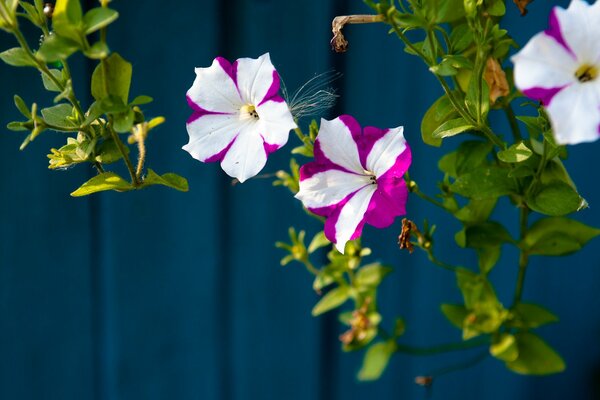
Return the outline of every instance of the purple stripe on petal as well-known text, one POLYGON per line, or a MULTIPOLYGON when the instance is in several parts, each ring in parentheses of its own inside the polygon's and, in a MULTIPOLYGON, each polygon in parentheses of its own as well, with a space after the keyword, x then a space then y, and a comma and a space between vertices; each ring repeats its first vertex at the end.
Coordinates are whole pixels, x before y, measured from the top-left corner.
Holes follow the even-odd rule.
POLYGON ((368 155, 371 151, 376 141, 383 137, 390 130, 385 128, 385 130, 374 127, 367 126, 363 129, 363 133, 360 137, 356 139, 358 148, 361 165, 366 169, 366 162, 368 155))
POLYGON ((282 147, 279 145, 274 144, 270 144, 266 142, 264 142, 263 145, 267 156, 272 153, 282 147))
POLYGON ((280 87, 280 78, 277 72, 274 70, 272 74, 272 78, 273 78, 271 85, 268 90, 264 97, 260 102, 258 105, 259 106, 270 99, 278 94, 280 87))
POLYGON ((185 95, 189 106, 193 109, 193 113, 186 122, 189 124, 195 121, 201 117, 205 115, 224 115, 228 113, 210 111, 203 108, 193 101, 189 95, 185 95))
POLYGON ((558 8, 554 7, 551 12, 549 19, 549 28, 544 31, 545 34, 551 37, 558 43, 562 46, 575 58, 575 54, 566 42, 562 34, 562 33, 558 17, 557 16, 557 12, 558 8))
POLYGON ((566 86, 551 88, 534 87, 529 89, 523 90, 522 93, 527 97, 541 101, 544 106, 548 107, 551 101, 556 94, 568 86, 567 84, 566 86))
POLYGON ((229 61, 222 57, 216 57, 216 61, 220 64, 221 68, 227 73, 236 85, 237 87, 237 61, 232 64, 229 61))
POLYGON ((204 160, 204 162, 217 162, 222 161, 225 156, 237 138, 237 135, 225 148, 216 154, 204 160))

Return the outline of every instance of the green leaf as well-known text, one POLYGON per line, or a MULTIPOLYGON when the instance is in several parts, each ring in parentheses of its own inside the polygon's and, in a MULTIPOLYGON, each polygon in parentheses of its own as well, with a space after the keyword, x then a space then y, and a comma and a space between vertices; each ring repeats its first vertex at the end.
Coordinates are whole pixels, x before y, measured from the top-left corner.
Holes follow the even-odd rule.
POLYGON ((463 324, 465 319, 469 314, 469 312, 464 305, 450 304, 441 304, 441 310, 445 317, 456 327, 463 330, 463 324))
POLYGON ((538 336, 530 332, 522 332, 515 335, 518 348, 518 358, 514 361, 506 363, 507 368, 518 373, 528 375, 546 375, 561 372, 565 369, 565 364, 560 355, 555 352, 545 341, 538 336))
POLYGON ((480 200, 483 199, 495 198, 512 193, 516 190, 514 180, 508 177, 509 170, 497 167, 492 166, 461 175, 450 187, 450 190, 455 193, 468 198, 480 200))
POLYGON ((457 177, 469 172, 471 172, 483 166, 487 165, 487 159, 488 155, 493 148, 493 144, 489 142, 485 142, 476 140, 471 140, 461 143, 456 152, 456 164, 455 168, 457 177))
POLYGON ((465 243, 466 247, 481 249, 487 247, 494 247, 506 243, 510 243, 514 241, 504 226, 494 221, 488 221, 479 224, 466 227, 465 232, 465 243))
MULTIPOLYGON (((111 139, 107 139, 100 144, 96 150, 97 156, 96 154, 95 160, 103 164, 109 164, 115 162, 119 160, 123 157, 121 152, 117 144, 111 139)), ((124 147, 127 154, 129 151, 129 147, 124 147)))
POLYGON ((492 0, 488 2, 490 3, 487 8, 487 13, 492 16, 503 16, 506 12, 506 8, 504 2, 504 0, 492 0))
POLYGON ((477 250, 478 258, 479 258, 478 263, 480 270, 484 275, 490 272, 496 264, 501 254, 501 245, 491 246, 481 248, 477 250))
POLYGON ((75 191, 71 193, 71 196, 76 197, 84 196, 98 192, 110 190, 121 191, 129 191, 135 189, 131 184, 113 172, 105 172, 90 179, 75 191))
POLYGON ((145 177, 141 186, 144 187, 152 185, 161 185, 169 187, 175 189, 179 191, 186 192, 189 190, 188 183, 186 179, 176 174, 172 173, 167 173, 161 176, 155 173, 152 169, 148 169, 147 175, 145 177))
POLYGON ((533 210, 551 216, 562 216, 577 211, 585 206, 585 202, 571 186, 563 181, 559 180, 553 180, 548 183, 543 185, 531 196, 526 199, 527 205, 533 210))
POLYGON ((334 289, 333 289, 320 299, 320 301, 316 304, 312 310, 312 315, 317 316, 340 306, 347 301, 350 296, 350 287, 339 287, 334 289))
POLYGON ((100 100, 112 95, 121 99, 124 104, 128 104, 128 99, 132 73, 132 65, 126 61, 117 53, 114 53, 97 66, 92 75, 92 95, 96 100, 100 100))
POLYGON ((31 112, 29 108, 21 97, 17 95, 14 95, 14 101, 15 105, 22 115, 28 118, 31 118, 31 112))
POLYGON ((105 27, 117 19, 119 15, 118 12, 112 9, 104 7, 98 7, 92 9, 87 12, 83 18, 84 33, 87 35, 105 27))
MULTIPOLYGON (((56 92, 60 92, 63 90, 62 89, 58 87, 54 81, 47 76, 47 74, 43 73, 41 74, 42 78, 43 84, 46 90, 56 92)), ((59 82, 63 81, 62 71, 55 69, 50 69, 49 71, 52 76, 56 78, 59 82)))
POLYGON ((129 104, 132 105, 142 105, 147 104, 153 101, 153 98, 149 96, 141 95, 142 96, 138 96, 129 104))
POLYGON ((30 66, 35 67, 37 65, 33 59, 29 57, 28 53, 24 49, 15 47, 0 53, 0 59, 6 63, 12 66, 21 67, 30 66))
POLYGON ((533 152, 522 142, 513 145, 508 148, 497 153, 498 157, 501 161, 509 163, 519 163, 528 159, 532 156, 533 152))
POLYGON ((484 276, 476 274, 464 268, 458 268, 456 271, 457 284, 464 298, 466 309, 472 309, 486 304, 489 306, 496 306, 499 304, 495 293, 490 283, 484 276))
POLYGON ((518 303, 513 311, 514 313, 515 320, 512 325, 519 328, 527 328, 525 329, 536 328, 551 323, 558 322, 559 318, 548 310, 541 306, 536 304, 526 303, 518 303))
POLYGON ((515 336, 507 333, 502 333, 497 341, 490 346, 490 354, 495 357, 503 361, 509 362, 513 362, 519 357, 519 352, 515 336))
POLYGON ((331 243, 326 237, 324 232, 322 231, 321 231, 315 235, 311 241, 307 249, 308 253, 311 254, 317 250, 318 249, 326 246, 330 244, 331 243))
POLYGON ((95 43, 89 48, 90 49, 84 50, 84 55, 89 58, 92 59, 102 59, 106 57, 109 53, 110 51, 106 43, 101 41, 99 41, 95 43))
POLYGON ((79 48, 79 44, 71 39, 61 37, 57 35, 51 35, 44 40, 36 54, 36 56, 47 63, 50 63, 66 59, 79 48))
POLYGON ((463 0, 434 0, 427 3, 428 7, 427 10, 429 14, 433 13, 433 22, 438 23, 453 22, 465 17, 465 9, 463 4, 463 0))
POLYGON ((452 47, 453 53, 460 53, 467 49, 473 42, 473 32, 469 27, 469 25, 465 23, 457 26, 452 29, 450 36, 450 40, 452 47))
POLYGON ((52 107, 46 108, 41 110, 42 117, 46 123, 53 126, 58 128, 69 129, 76 128, 78 125, 72 120, 73 108, 70 104, 62 103, 52 107))
POLYGON ((455 218, 467 225, 479 224, 485 222, 489 218, 495 207, 497 202, 497 198, 487 198, 489 199, 473 200, 475 199, 470 200, 468 204, 459 210, 454 214, 455 218))
POLYGON ((15 121, 11 122, 9 122, 6 127, 10 130, 13 131, 29 131, 29 129, 28 128, 24 126, 23 122, 15 121))
POLYGON ((446 121, 457 116, 458 115, 446 94, 444 95, 434 102, 424 115, 421 125, 421 133, 423 141, 427 144, 432 146, 439 147, 442 142, 442 138, 433 137, 432 135, 435 130, 446 121))
POLYGON ((579 250, 591 240, 600 234, 600 230, 571 219, 562 217, 551 217, 541 219, 535 222, 528 231, 524 239, 522 244, 529 254, 553 256, 559 256, 566 255, 579 250))
POLYGON ((432 134, 433 137, 442 139, 443 138, 454 136, 463 132, 476 128, 461 117, 447 121, 437 128, 432 134))
POLYGON ((35 25, 39 27, 41 27, 42 26, 44 22, 43 17, 41 17, 35 5, 22 1, 20 4, 26 12, 26 16, 27 15, 29 20, 35 25))
POLYGON ((125 133, 130 132, 134 124, 135 120, 135 114, 133 110, 129 109, 127 111, 115 114, 113 114, 114 119, 113 120, 113 127, 117 133, 125 133))
POLYGON ((359 286, 375 287, 379 285, 385 276, 389 274, 392 270, 392 268, 386 267, 378 263, 374 263, 372 264, 366 265, 360 268, 357 273, 355 277, 355 283, 359 286))
POLYGON ((362 367, 358 374, 358 379, 362 381, 378 380, 386 368, 392 355, 396 349, 396 345, 394 341, 388 341, 386 342, 381 342, 371 345, 365 354, 362 367))

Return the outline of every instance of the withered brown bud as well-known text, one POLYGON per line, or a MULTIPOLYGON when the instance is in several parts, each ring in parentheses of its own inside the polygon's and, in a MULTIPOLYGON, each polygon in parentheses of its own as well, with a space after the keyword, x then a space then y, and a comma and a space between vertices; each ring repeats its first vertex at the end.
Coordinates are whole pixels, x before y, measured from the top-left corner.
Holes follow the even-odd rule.
POLYGON ((332 22, 332 27, 333 37, 330 43, 334 51, 340 53, 346 52, 348 47, 348 42, 343 35, 342 30, 346 24, 361 24, 382 22, 384 19, 382 15, 352 15, 348 16, 336 16, 332 22))
POLYGON ((415 383, 422 386, 428 387, 432 385, 433 381, 433 377, 429 376, 418 376, 416 377, 415 378, 415 383))
POLYGON ((402 229, 400 234, 398 238, 398 244, 400 249, 407 249, 411 254, 414 250, 414 245, 410 242, 411 232, 416 229, 416 225, 411 221, 406 218, 402 219, 402 229))
POLYGON ((518 7, 522 17, 526 15, 528 11, 526 8, 527 7, 529 3, 533 2, 533 0, 513 0, 513 1, 517 6, 518 7))

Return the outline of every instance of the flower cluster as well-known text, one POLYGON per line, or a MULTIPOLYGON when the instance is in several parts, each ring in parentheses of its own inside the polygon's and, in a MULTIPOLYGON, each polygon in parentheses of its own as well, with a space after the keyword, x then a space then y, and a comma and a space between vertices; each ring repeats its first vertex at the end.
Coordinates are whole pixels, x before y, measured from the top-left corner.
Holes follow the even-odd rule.
MULTIPOLYGON (((330 121, 322 120, 314 147, 314 161, 303 166, 300 171, 300 189, 296 196, 312 213, 326 217, 325 234, 342 254, 347 242, 359 237, 365 223, 381 228, 391 225, 396 217, 404 214, 408 193, 403 177, 411 163, 411 153, 403 135, 403 127, 384 130, 372 127, 361 128, 354 118, 344 115, 330 121)), ((266 164, 268 154, 286 144, 290 130, 298 128, 286 103, 278 94, 280 86, 279 77, 270 60, 269 53, 256 59, 242 58, 232 64, 218 56, 209 68, 196 68, 196 79, 187 94, 187 99, 193 113, 186 123, 190 141, 182 148, 203 163, 220 161, 224 172, 242 182, 258 174, 266 164)))

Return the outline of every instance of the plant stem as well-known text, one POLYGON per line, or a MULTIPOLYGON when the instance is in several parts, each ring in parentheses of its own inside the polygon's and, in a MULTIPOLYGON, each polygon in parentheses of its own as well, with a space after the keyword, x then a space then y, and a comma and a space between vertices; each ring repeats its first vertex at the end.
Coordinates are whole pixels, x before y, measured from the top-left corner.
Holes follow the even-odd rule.
POLYGON ((317 274, 318 276, 319 271, 312 263, 310 260, 307 259, 302 261, 305 266, 307 270, 307 271, 316 276, 317 274))
MULTIPOLYGON (((520 248, 519 261, 519 271, 516 284, 514 299, 512 307, 515 307, 521 300, 526 271, 528 263, 528 255, 526 251, 520 248)), ((528 223, 528 218, 529 210, 525 204, 520 210, 520 235, 522 241, 527 233, 528 223)))
POLYGON ((489 338, 486 336, 481 336, 476 338, 461 342, 444 344, 430 347, 416 347, 400 344, 396 344, 396 352, 414 355, 423 356, 434 355, 442 353, 465 350, 474 348, 489 344, 489 338))
POLYGON ((522 141, 522 136, 513 110, 510 104, 511 103, 507 103, 503 108, 510 126, 515 142, 519 142, 522 141))
POLYGON ((116 144, 124 160, 130 175, 133 186, 138 187, 140 183, 137 177, 136 172, 123 144, 118 135, 111 125, 112 125, 112 121, 110 121, 110 126, 106 127, 108 128, 110 133, 113 140, 116 144))

